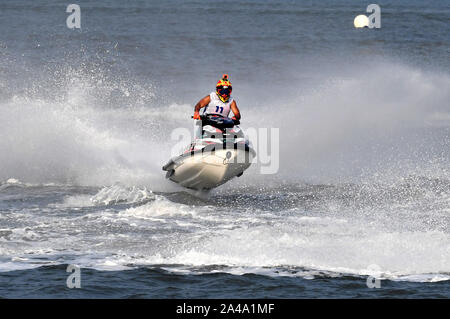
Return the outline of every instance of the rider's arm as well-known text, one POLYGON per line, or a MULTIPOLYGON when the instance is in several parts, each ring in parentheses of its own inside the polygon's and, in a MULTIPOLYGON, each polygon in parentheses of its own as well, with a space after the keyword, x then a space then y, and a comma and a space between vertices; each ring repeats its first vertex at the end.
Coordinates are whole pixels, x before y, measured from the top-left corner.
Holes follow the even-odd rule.
POLYGON ((237 120, 240 120, 241 117, 240 112, 235 101, 233 99, 233 102, 232 102, 230 107, 233 112, 233 113, 237 120))
POLYGON ((206 106, 210 103, 211 100, 209 95, 203 98, 195 105, 194 114, 197 113, 199 113, 200 109, 206 106))

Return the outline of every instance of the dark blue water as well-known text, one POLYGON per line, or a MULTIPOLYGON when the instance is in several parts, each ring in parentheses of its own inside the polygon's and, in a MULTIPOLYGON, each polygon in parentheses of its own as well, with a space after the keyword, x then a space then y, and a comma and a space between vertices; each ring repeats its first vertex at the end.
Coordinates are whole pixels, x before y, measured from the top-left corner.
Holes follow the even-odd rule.
POLYGON ((81 1, 81 30, 66 28, 66 4, 59 1, 8 0, 0 2, 0 225, 0 298, 434 298, 450 297, 450 113, 449 36, 450 6, 448 1, 381 1, 381 29, 354 29, 353 17, 365 13, 365 1, 236 1, 229 3, 194 1, 81 1), (262 174, 263 161, 258 161, 242 176, 208 193, 193 193, 165 180, 161 167, 168 161, 177 141, 170 136, 177 129, 193 130, 190 118, 196 101, 211 92, 222 73, 230 73, 234 96, 241 110, 243 130, 280 129, 279 149, 270 160, 278 168, 270 174, 262 174), (81 266, 81 289, 67 289, 67 265, 81 266), (381 288, 368 288, 367 277, 380 280, 381 288))
POLYGON ((26 271, 13 271, 0 275, 0 281, 1 285, 0 296, 4 298, 162 298, 256 298, 260 299, 269 298, 371 298, 449 298, 449 285, 448 281, 437 283, 421 283, 382 281, 381 288, 369 289, 366 284, 366 279, 349 276, 344 276, 337 278, 330 278, 326 276, 320 276, 312 280, 292 277, 280 277, 276 278, 253 274, 235 275, 224 273, 220 273, 200 275, 191 274, 181 275, 171 273, 158 268, 142 268, 130 271, 116 271, 104 272, 91 269, 82 270, 82 287, 69 289, 66 285, 66 265, 59 266, 46 266, 26 271))

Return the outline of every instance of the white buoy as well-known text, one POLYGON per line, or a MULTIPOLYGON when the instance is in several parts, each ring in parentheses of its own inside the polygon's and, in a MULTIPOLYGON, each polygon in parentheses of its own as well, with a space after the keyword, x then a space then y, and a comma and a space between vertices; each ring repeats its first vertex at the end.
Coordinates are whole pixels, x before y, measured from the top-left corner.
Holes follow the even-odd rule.
POLYGON ((367 16, 363 15, 357 15, 354 20, 354 24, 355 28, 359 28, 368 27, 369 23, 369 20, 367 16))

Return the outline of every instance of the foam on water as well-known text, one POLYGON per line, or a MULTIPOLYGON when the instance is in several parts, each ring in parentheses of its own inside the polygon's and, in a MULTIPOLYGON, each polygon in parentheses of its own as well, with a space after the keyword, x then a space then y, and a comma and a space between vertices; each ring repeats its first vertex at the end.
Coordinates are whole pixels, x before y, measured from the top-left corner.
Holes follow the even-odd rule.
POLYGON ((151 190, 147 190, 144 186, 142 189, 135 187, 125 188, 119 184, 116 184, 110 187, 105 187, 99 192, 90 199, 95 204, 102 204, 106 205, 114 203, 123 202, 127 202, 136 203, 151 199, 154 197, 151 190))
MULTIPOLYGON (((411 192, 407 194, 398 186, 388 189, 371 189, 366 193, 358 188, 337 191, 339 197, 333 197, 332 191, 309 210, 294 208, 275 211, 263 209, 203 204, 199 202, 192 205, 173 202, 162 195, 154 195, 136 202, 134 193, 124 186, 116 185, 111 188, 101 189, 92 198, 102 197, 108 190, 122 194, 129 192, 129 197, 124 196, 120 201, 108 200, 108 207, 91 202, 92 211, 66 214, 70 200, 64 199, 64 206, 49 205, 46 209, 28 210, 1 215, 4 224, 17 223, 0 231, 2 244, 0 254, 4 257, 0 267, 2 271, 62 263, 75 263, 81 266, 105 270, 119 270, 145 266, 161 266, 171 271, 189 273, 226 272, 235 274, 256 273, 273 276, 299 276, 310 279, 319 276, 375 276, 379 278, 403 281, 432 282, 450 279, 450 237, 448 233, 448 215, 444 209, 449 201, 448 188, 427 189, 423 187, 425 200, 410 201, 411 192), (381 194, 392 194, 400 192, 394 200, 381 194), (370 194, 371 199, 365 202, 359 198, 370 194), (435 204, 430 210, 422 210, 430 203, 435 204), (346 201, 355 202, 355 206, 347 206, 346 201)), ((302 197, 297 190, 290 195, 302 197)), ((83 206, 73 200, 74 207, 83 206)))

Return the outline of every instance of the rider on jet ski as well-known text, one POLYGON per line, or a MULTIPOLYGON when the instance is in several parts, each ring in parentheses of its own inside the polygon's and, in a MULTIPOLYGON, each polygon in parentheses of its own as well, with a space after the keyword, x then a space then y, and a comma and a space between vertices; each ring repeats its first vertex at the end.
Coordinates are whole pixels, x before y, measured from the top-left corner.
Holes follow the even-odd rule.
POLYGON ((203 114, 206 115, 215 115, 224 117, 228 117, 230 110, 234 113, 233 120, 238 120, 241 118, 239 110, 235 101, 232 97, 231 99, 232 86, 227 74, 223 74, 222 79, 220 79, 216 85, 216 91, 211 93, 207 96, 203 98, 196 104, 193 118, 196 120, 200 120, 200 116, 199 112, 201 108, 206 107, 206 108, 203 114))

